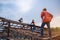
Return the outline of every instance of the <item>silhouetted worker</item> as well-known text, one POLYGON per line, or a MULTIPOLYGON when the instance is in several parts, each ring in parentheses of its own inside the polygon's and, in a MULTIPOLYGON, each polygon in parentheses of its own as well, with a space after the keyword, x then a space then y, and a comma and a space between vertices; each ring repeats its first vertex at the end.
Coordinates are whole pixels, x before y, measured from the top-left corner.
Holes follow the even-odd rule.
POLYGON ((49 33, 50 38, 51 36, 51 32, 50 27, 50 23, 53 17, 53 15, 48 12, 47 13, 47 9, 45 7, 41 13, 41 17, 42 19, 41 30, 40 28, 41 32, 41 35, 43 38, 44 34, 43 32, 45 24, 47 25, 49 33))
POLYGON ((35 31, 36 29, 34 19, 33 19, 31 23, 33 26, 32 31, 35 31))
POLYGON ((21 23, 23 22, 23 18, 19 18, 21 19, 17 20, 21 23))

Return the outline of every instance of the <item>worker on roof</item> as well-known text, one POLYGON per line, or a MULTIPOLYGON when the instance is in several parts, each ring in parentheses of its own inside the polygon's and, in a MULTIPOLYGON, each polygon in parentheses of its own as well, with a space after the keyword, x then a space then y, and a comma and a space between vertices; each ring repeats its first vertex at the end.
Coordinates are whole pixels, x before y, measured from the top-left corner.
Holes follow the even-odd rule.
POLYGON ((32 30, 33 31, 34 31, 36 30, 34 18, 31 23, 33 25, 32 30))
POLYGON ((40 31, 41 29, 41 36, 44 36, 44 32, 43 32, 45 24, 46 24, 48 28, 49 33, 50 37, 51 35, 50 23, 53 17, 53 15, 52 14, 48 12, 46 8, 43 8, 43 12, 42 10, 41 15, 42 22, 41 27, 40 31))

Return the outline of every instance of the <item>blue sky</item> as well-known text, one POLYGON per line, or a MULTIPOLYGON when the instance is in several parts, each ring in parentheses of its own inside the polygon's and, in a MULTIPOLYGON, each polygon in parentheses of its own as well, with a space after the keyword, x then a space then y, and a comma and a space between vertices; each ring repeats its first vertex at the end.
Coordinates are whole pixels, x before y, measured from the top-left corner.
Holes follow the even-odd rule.
POLYGON ((55 26, 60 26, 60 22, 59 24, 60 20, 59 22, 60 18, 60 0, 0 0, 0 16, 3 17, 14 20, 18 21, 17 20, 22 17, 24 21, 24 22, 29 23, 30 23, 32 19, 34 19, 36 23, 36 24, 41 25, 41 21, 40 14, 43 8, 47 8, 47 9, 50 13, 54 15, 53 22, 52 20, 51 25, 55 26), (56 25, 56 24, 57 24, 58 25, 56 25))

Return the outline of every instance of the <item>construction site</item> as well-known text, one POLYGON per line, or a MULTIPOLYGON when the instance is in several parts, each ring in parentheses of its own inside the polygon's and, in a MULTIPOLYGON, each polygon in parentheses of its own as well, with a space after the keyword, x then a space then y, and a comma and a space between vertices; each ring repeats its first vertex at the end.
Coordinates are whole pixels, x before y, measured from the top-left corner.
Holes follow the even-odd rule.
POLYGON ((33 25, 25 23, 21 23, 17 21, 12 20, 1 17, 0 18, 0 40, 60 40, 60 31, 59 33, 57 32, 52 32, 52 36, 50 38, 48 34, 48 29, 46 28, 44 28, 44 35, 46 36, 43 37, 38 36, 40 35, 40 30, 39 32, 40 26, 36 26, 35 24, 36 28, 36 31, 34 33, 32 30, 33 25))

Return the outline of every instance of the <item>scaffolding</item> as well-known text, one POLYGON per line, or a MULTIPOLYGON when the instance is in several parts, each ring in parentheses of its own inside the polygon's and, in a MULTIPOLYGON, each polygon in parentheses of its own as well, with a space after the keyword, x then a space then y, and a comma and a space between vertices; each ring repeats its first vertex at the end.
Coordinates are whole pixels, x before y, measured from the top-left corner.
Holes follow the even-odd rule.
MULTIPOLYGON (((32 32, 32 29, 33 25, 32 24, 22 23, 21 23, 17 21, 15 21, 1 17, 0 18, 0 29, 2 26, 3 31, 2 29, 2 32, 0 32, 0 39, 4 39, 9 40, 13 39, 16 40, 50 40, 50 39, 45 32, 45 37, 41 38, 43 37, 39 37, 40 33, 39 28, 40 30, 40 26, 36 26, 35 24, 36 28, 36 31, 34 32, 32 32), (37 32, 37 30, 38 30, 38 31, 37 32)), ((45 28, 45 30, 46 30, 46 29, 45 28)))

